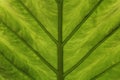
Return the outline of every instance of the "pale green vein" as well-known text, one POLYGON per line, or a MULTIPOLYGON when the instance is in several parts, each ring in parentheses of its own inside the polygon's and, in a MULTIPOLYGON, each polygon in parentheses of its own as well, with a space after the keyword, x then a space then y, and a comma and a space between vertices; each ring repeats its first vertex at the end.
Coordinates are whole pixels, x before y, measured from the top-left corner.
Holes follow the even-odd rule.
POLYGON ((30 46, 27 42, 28 41, 26 41, 19 35, 6 24, 5 22, 1 21, 5 26, 6 28, 7 26, 7 30, 8 29, 18 37, 25 45, 29 48, 40 58, 42 62, 48 66, 53 72, 57 73, 57 70, 45 59, 44 58, 40 53, 30 46))
POLYGON ((22 1, 18 0, 21 4, 26 10, 27 12, 28 10, 28 12, 34 19, 39 25, 42 29, 49 37, 53 42, 57 44, 58 42, 53 36, 45 27, 37 18, 34 14, 33 16, 33 14, 29 9, 26 5, 25 7, 25 5, 22 1))
POLYGON ((63 45, 65 45, 73 36, 81 27, 88 19, 93 13, 102 2, 103 1, 105 0, 101 0, 92 8, 93 9, 89 11, 89 12, 83 19, 73 30, 65 39, 63 42, 63 45))
POLYGON ((120 28, 120 24, 116 26, 104 37, 103 38, 102 40, 101 40, 94 46, 88 51, 84 57, 81 58, 83 59, 81 59, 73 66, 65 72, 64 76, 66 76, 74 70, 88 58, 99 46, 103 43, 111 36, 120 28))
POLYGON ((58 64, 58 69, 57 80, 64 80, 63 73, 64 69, 63 71, 63 52, 62 39, 62 33, 63 19, 63 0, 59 0, 57 4, 58 10, 58 42, 57 49, 59 50, 57 50, 58 64))
POLYGON ((14 64, 14 61, 12 61, 4 55, 4 53, 0 51, 0 53, 8 62, 20 72, 22 73, 32 80, 36 80, 35 79, 32 75, 18 67, 18 65, 14 64))
POLYGON ((89 80, 97 80, 95 79, 99 78, 104 74, 113 68, 119 65, 120 63, 120 61, 112 65, 103 71, 92 78, 89 80))

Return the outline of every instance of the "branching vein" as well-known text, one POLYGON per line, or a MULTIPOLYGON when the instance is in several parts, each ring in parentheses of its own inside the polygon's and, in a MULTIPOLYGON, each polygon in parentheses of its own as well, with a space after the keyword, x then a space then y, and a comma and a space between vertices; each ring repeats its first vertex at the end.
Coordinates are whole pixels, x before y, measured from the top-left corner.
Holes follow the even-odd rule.
POLYGON ((53 72, 57 73, 57 70, 45 59, 44 58, 40 53, 30 46, 27 42, 28 41, 26 41, 19 35, 13 30, 4 22, 2 20, 2 22, 5 26, 6 28, 7 26, 7 30, 8 29, 18 37, 25 45, 29 48, 40 58, 42 62, 48 66, 53 72))
POLYGON ((21 4, 29 13, 39 25, 42 29, 49 37, 53 42, 57 44, 57 41, 53 36, 45 27, 35 16, 36 15, 32 15, 34 14, 27 8, 29 7, 26 7, 24 3, 22 1, 18 0, 21 4))
POLYGON ((87 20, 93 13, 102 2, 104 0, 100 0, 93 8, 83 19, 73 30, 65 39, 63 42, 63 45, 65 45, 73 36, 80 28, 87 20))
POLYGON ((112 69, 113 68, 120 64, 120 61, 112 65, 103 71, 92 78, 89 80, 95 80, 100 77, 105 73, 112 69))
POLYGON ((86 53, 86 55, 73 66, 68 70, 65 72, 64 76, 66 76, 74 70, 82 63, 96 50, 99 46, 103 43, 111 36, 120 28, 120 24, 118 25, 115 27, 114 26, 114 30, 113 28, 109 33, 110 34, 108 34, 101 40, 94 46, 86 53))
POLYGON ((14 61, 12 61, 4 55, 4 53, 0 51, 0 54, 12 65, 19 71, 26 75, 27 77, 28 75, 28 78, 32 79, 30 80, 35 80, 33 76, 32 76, 28 73, 25 71, 24 71, 16 65, 12 62, 14 61))

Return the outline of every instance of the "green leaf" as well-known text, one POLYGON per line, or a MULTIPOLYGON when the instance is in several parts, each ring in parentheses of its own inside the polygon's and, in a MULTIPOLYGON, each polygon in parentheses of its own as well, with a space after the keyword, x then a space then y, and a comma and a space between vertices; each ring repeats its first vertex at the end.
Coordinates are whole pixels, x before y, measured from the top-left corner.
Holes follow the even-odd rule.
POLYGON ((0 80, 120 80, 120 40, 120 0, 0 0, 0 80))

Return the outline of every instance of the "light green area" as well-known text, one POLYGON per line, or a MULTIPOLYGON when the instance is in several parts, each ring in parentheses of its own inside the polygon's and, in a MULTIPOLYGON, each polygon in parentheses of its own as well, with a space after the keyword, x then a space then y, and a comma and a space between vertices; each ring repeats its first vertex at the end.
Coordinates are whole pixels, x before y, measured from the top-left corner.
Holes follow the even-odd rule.
MULTIPOLYGON (((57 80, 57 74, 56 76, 58 66, 57 61, 58 56, 57 52, 58 30, 58 20, 59 20, 58 16, 57 1, 62 1, 62 0, 0 0, 0 80, 57 80)), ((62 33, 63 41, 67 41, 64 46, 63 53, 63 58, 64 64, 63 64, 65 76, 65 80, 120 80, 120 27, 120 0, 101 0, 102 1, 99 5, 100 0, 67 0, 63 0, 63 13, 62 17, 63 17, 62 33), (78 61, 79 63, 81 59, 81 63, 76 66, 74 66, 78 61), (75 33, 71 33, 76 27, 75 33), (87 56, 83 58, 86 54, 92 54, 87 56), (79 27, 77 30, 76 26, 79 27), (68 41, 67 39, 68 36, 68 41)))

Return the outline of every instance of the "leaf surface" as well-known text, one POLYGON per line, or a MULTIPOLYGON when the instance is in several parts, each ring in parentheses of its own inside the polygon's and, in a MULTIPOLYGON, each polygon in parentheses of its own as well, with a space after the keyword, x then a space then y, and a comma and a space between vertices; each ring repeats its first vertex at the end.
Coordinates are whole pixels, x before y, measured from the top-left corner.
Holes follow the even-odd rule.
POLYGON ((120 80, 120 69, 119 71, 120 65, 120 8, 120 0, 0 0, 0 80, 120 80))

